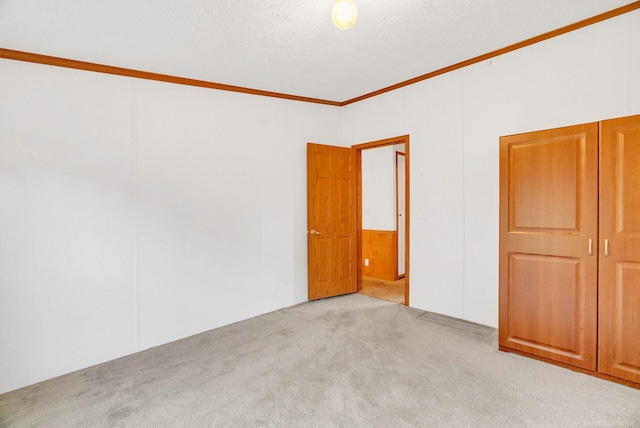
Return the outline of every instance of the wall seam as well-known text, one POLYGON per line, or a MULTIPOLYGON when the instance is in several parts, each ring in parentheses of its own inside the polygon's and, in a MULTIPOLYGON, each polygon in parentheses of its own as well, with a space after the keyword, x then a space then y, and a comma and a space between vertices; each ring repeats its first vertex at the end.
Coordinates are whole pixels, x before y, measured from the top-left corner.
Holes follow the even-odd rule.
POLYGON ((466 213, 467 215, 466 206, 466 152, 465 143, 466 141, 465 134, 465 79, 466 71, 462 69, 461 76, 461 82, 460 105, 462 106, 461 111, 462 137, 462 210, 463 214, 462 218, 463 222, 462 227, 462 242, 463 246, 462 259, 462 319, 466 319, 466 302, 465 298, 466 280, 466 251, 467 247, 466 234, 466 213))
POLYGON ((140 351, 140 266, 139 224, 139 203, 138 192, 137 171, 138 167, 137 162, 137 154, 135 118, 135 79, 131 78, 131 132, 133 164, 133 180, 134 188, 133 190, 135 206, 135 213, 136 221, 135 225, 136 241, 136 269, 135 285, 136 291, 136 351, 140 351))

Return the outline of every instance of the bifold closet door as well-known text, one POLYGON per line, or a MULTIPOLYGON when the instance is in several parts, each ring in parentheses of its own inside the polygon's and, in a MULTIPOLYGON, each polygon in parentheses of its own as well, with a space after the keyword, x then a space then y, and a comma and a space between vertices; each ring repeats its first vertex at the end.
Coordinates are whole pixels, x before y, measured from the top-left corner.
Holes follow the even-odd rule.
POLYGON ((601 247, 599 253, 599 339, 598 372, 640 383, 640 115, 601 122, 600 153, 600 237, 601 247))
POLYGON ((500 290, 499 342, 501 349, 518 351, 591 370, 596 370, 597 318, 598 140, 598 123, 582 125, 502 137, 500 151, 500 290))

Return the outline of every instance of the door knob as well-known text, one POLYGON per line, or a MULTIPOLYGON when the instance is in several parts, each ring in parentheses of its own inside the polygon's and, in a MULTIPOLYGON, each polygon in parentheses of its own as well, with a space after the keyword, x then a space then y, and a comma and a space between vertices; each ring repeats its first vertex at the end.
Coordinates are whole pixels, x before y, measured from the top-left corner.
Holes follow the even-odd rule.
POLYGON ((314 229, 312 229, 309 233, 312 235, 320 235, 321 233, 314 229))

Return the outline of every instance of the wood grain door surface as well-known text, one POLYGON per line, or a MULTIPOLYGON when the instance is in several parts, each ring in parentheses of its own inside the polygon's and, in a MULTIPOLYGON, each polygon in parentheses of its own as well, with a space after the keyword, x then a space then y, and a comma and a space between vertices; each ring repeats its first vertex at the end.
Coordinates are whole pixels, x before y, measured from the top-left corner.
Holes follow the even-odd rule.
POLYGON ((356 216, 356 164, 354 150, 350 148, 338 147, 309 143, 307 147, 308 213, 308 298, 312 300, 356 292, 356 259, 357 255, 356 216))
POLYGON ((599 337, 598 370, 602 373, 640 383, 640 115, 601 122, 600 137, 600 180, 601 194, 600 198, 599 301, 599 337))
POLYGON ((499 345, 504 347, 590 370, 596 370, 597 318, 598 143, 598 123, 581 125, 516 135, 501 138, 500 155, 500 259, 499 345))

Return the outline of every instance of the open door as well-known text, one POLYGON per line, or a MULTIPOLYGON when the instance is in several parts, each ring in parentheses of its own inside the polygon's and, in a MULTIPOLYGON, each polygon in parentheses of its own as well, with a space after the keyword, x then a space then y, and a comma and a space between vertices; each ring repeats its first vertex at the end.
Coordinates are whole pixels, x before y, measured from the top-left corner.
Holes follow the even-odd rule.
POLYGON ((362 221, 362 151, 388 146, 393 146, 404 145, 404 154, 403 159, 404 171, 403 190, 400 190, 404 197, 396 211, 403 212, 404 242, 404 260, 402 263, 403 268, 397 269, 401 272, 404 272, 405 285, 404 296, 404 305, 409 307, 410 289, 410 135, 403 135, 401 136, 373 141, 352 146, 355 151, 356 173, 356 183, 357 221, 356 228, 358 236, 356 241, 358 266, 357 267, 357 292, 363 291, 363 277, 362 221))
POLYGON ((313 300, 357 292, 356 274, 357 247, 356 166, 354 150, 350 148, 338 147, 308 143, 307 148, 308 210, 308 299, 313 300))

